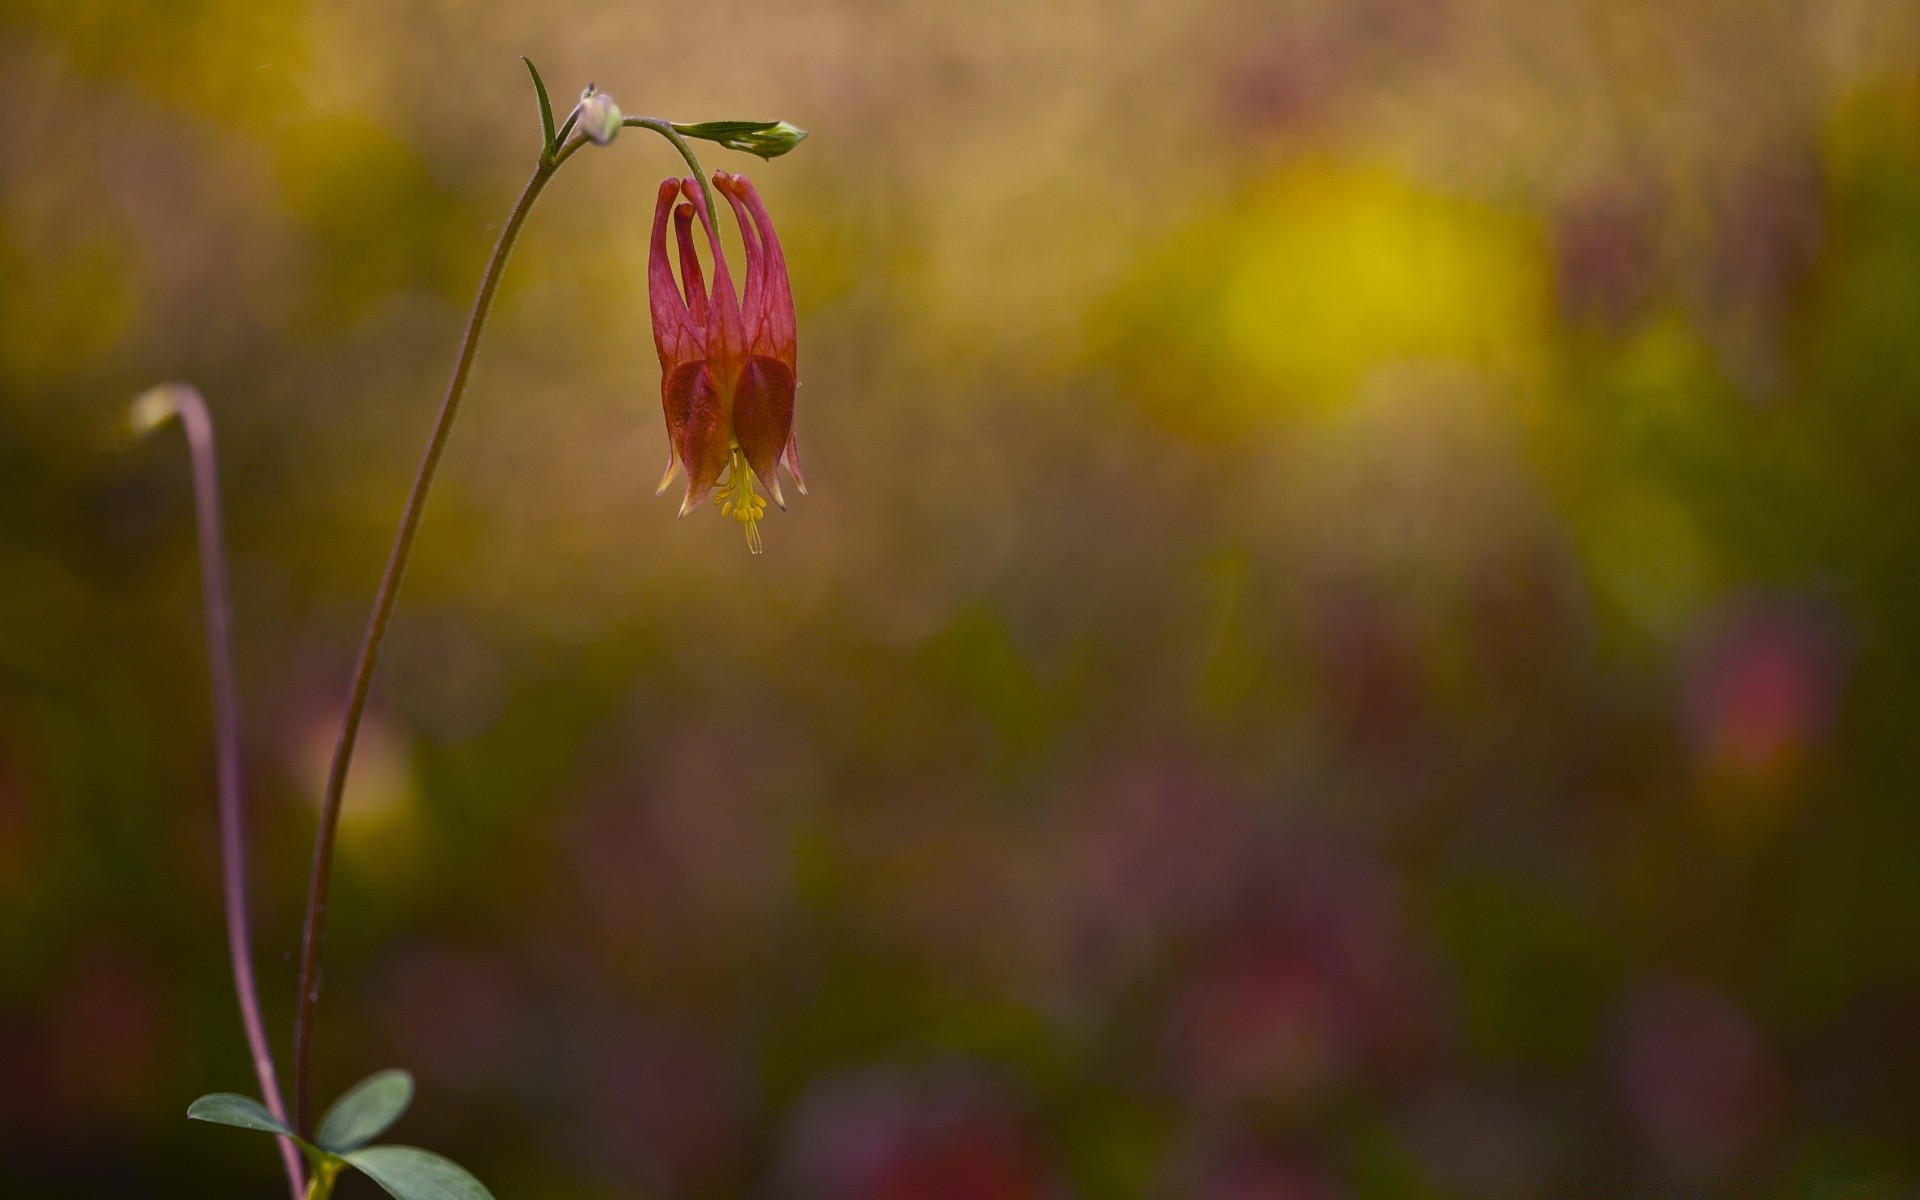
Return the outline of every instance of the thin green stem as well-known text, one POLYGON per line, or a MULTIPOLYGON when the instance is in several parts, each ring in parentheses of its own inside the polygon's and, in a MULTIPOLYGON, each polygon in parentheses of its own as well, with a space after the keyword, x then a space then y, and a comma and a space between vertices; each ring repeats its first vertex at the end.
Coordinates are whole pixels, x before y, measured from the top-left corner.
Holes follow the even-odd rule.
MULTIPOLYGON (((670 122, 660 118, 627 116, 622 119, 622 126, 644 128, 660 134, 674 146, 688 166, 699 185, 708 214, 716 229, 720 228, 718 212, 708 177, 688 142, 670 122)), ((590 140, 583 135, 571 138, 555 155, 553 164, 556 169, 590 140)), ((570 114, 562 130, 562 138, 570 131, 579 110, 577 105, 574 113, 570 114)))
POLYGON ((495 247, 479 289, 450 382, 404 508, 357 661, 321 807, 304 922, 295 1027, 294 1114, 296 1132, 311 1137, 311 1055, 314 1009, 320 992, 318 975, 338 823, 345 783, 378 652, 399 593, 400 586, 433 478, 464 394, 473 361, 505 264, 528 213, 560 163, 540 164, 517 199, 495 247))
POLYGON ((625 117, 622 125, 649 129, 660 134, 673 144, 686 162, 699 185, 708 212, 708 216, 717 232, 720 227, 719 217, 708 178, 688 143, 671 122, 652 117, 625 117))
POLYGON ((317 1165, 305 1196, 305 1200, 330 1200, 340 1169, 337 1160, 332 1162, 323 1162, 317 1165))
MULTIPOLYGON (((321 805, 303 928, 296 1014, 293 1082, 294 1128, 303 1136, 311 1136, 311 1058, 314 1011, 319 997, 319 969, 338 826, 345 785, 377 658, 398 593, 430 487, 467 384, 469 373, 500 278, 523 223, 549 180, 589 139, 576 134, 548 161, 544 156, 516 202, 495 247, 479 289, 450 382, 404 508, 357 659, 321 805)), ((698 182, 711 219, 718 230, 718 214, 707 178, 692 150, 670 122, 655 118, 629 117, 622 124, 649 129, 667 138, 682 155, 698 182)))
MULTIPOLYGON (((560 147, 567 142, 575 127, 582 109, 581 104, 576 103, 563 121, 551 144, 554 149, 556 164, 563 156, 570 156, 572 149, 568 149, 562 154, 560 147)), ((578 144, 587 140, 583 137, 572 144, 576 149, 578 144)))

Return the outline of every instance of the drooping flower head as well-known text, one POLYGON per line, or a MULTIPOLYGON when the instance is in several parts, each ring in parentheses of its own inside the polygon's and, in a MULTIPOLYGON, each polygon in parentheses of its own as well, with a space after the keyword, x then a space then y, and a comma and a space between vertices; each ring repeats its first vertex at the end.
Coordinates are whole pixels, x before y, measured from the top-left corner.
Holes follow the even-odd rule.
POLYGON ((761 550, 757 524, 766 507, 753 488, 756 477, 782 509, 786 506, 775 469, 783 464, 805 495, 792 427, 797 383, 794 309, 785 260, 764 203, 746 178, 718 171, 712 182, 733 210, 745 250, 745 290, 738 295, 696 179, 667 179, 658 191, 650 248, 649 289, 653 333, 661 364, 661 393, 669 441, 670 460, 656 493, 663 492, 679 470, 687 473, 687 488, 679 514, 684 517, 719 484, 722 511, 743 523, 751 550, 761 550), (706 233, 714 279, 707 288, 691 228, 697 218, 706 233), (672 216, 681 275, 676 282, 667 246, 666 227, 672 216))

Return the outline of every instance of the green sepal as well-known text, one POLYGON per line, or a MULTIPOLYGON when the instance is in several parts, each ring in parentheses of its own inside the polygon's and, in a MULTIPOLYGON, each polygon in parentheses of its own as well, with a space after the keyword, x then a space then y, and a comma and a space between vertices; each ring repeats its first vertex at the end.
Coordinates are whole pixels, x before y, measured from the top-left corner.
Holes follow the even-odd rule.
POLYGON ((775 121, 709 121, 693 123, 675 123, 674 128, 683 135, 710 140, 719 141, 729 137, 771 130, 781 122, 775 121))
POLYGON ((764 159, 771 159, 788 153, 809 135, 809 131, 784 121, 710 121, 687 124, 674 124, 673 128, 683 136, 716 142, 730 149, 754 154, 764 159))

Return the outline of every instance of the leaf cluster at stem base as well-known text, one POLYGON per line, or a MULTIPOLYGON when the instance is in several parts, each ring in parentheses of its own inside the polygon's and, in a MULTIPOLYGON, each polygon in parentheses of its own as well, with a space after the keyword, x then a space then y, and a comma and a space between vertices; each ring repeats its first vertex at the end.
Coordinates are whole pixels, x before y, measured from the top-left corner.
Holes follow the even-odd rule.
POLYGON ((187 1109, 189 1118, 293 1139, 313 1167, 306 1200, 328 1200, 339 1175, 349 1168, 360 1170, 398 1200, 494 1200, 488 1190, 464 1168, 444 1157, 413 1146, 367 1144, 390 1127, 409 1107, 415 1089, 411 1075, 402 1069, 375 1073, 344 1093, 326 1113, 312 1142, 302 1139, 254 1099, 232 1093, 216 1093, 200 1097, 187 1109))

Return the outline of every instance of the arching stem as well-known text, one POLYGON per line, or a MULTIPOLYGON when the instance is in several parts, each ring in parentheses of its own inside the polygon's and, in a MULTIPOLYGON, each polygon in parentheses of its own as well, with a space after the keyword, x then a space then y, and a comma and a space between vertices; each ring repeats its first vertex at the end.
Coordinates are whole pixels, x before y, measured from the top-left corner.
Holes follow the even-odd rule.
MULTIPOLYGON (((346 781, 377 658, 392 613, 427 497, 468 382, 469 374, 504 267, 530 210, 552 176, 588 141, 576 135, 551 156, 545 154, 516 201, 495 246, 479 288, 450 381, 404 507, 360 649, 322 800, 303 926, 296 1011, 293 1082, 294 1128, 306 1137, 312 1135, 311 1060, 314 1012, 318 999, 320 961, 341 806, 346 781)), ((673 143, 698 179, 712 219, 718 220, 707 178, 690 148, 668 121, 634 116, 622 124, 654 130, 673 143)))
MULTIPOLYGON (((231 969, 252 1065, 267 1109, 283 1123, 287 1117, 260 1008, 252 954, 246 878, 239 714, 231 640, 231 610, 213 427, 202 395, 190 385, 171 384, 152 389, 135 402, 134 421, 145 432, 171 417, 178 418, 188 447, 194 493, 206 645, 214 719, 216 770, 225 913, 231 969)), ((279 1138, 279 1145, 292 1200, 301 1200, 305 1191, 300 1155, 291 1139, 279 1138)))

